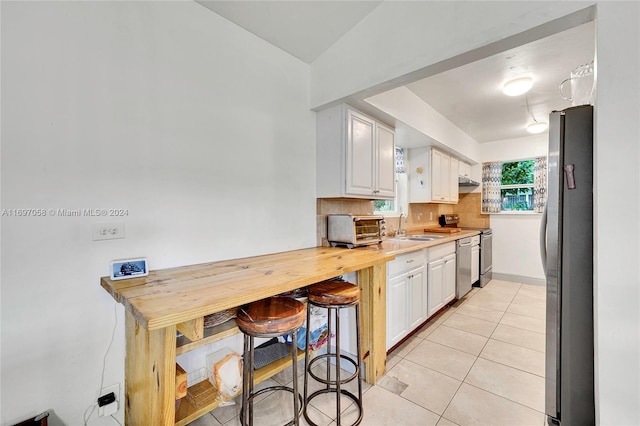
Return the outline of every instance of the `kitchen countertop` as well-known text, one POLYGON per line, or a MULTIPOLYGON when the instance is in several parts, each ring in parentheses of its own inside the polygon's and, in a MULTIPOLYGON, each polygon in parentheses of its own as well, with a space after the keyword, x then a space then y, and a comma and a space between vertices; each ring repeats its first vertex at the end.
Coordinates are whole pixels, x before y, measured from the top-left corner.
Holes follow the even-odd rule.
POLYGON ((101 277, 101 285, 117 302, 122 303, 146 329, 155 330, 187 321, 302 287, 353 271, 357 271, 394 260, 394 254, 383 250, 368 250, 321 247, 309 248, 246 258, 229 260, 151 271, 148 276, 115 281, 107 277, 101 277))
POLYGON ((346 273, 393 260, 395 256, 454 241, 461 238, 478 235, 479 231, 464 230, 454 234, 442 234, 443 238, 430 241, 419 241, 388 238, 380 244, 352 249, 319 247, 241 259, 235 259, 161 270, 150 271, 149 276, 117 281, 113 281, 106 277, 101 278, 101 286, 129 310, 141 324, 151 330, 186 321, 301 287, 346 273))
POLYGON ((427 235, 441 235, 445 238, 440 238, 430 241, 419 241, 404 239, 389 238, 385 240, 379 245, 366 247, 367 250, 372 250, 381 251, 389 255, 399 255, 435 246, 446 243, 455 241, 462 238, 474 236, 480 234, 480 232, 476 230, 462 230, 462 232, 450 234, 440 234, 430 233, 427 235))

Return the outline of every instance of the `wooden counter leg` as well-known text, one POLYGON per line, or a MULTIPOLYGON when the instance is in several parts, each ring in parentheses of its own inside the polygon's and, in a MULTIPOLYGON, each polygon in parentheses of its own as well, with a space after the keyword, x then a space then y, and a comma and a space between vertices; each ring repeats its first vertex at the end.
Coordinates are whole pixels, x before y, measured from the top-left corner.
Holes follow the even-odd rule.
POLYGON ((149 331, 137 322, 134 316, 126 309, 125 329, 126 337, 125 381, 125 424, 129 426, 148 425, 175 425, 175 413, 176 329, 175 325, 159 330, 149 331))
POLYGON ((367 382, 373 384, 384 374, 386 366, 386 262, 358 271, 358 282, 362 291, 361 308, 361 324, 362 356, 368 355, 365 360, 366 364, 365 378, 367 382))

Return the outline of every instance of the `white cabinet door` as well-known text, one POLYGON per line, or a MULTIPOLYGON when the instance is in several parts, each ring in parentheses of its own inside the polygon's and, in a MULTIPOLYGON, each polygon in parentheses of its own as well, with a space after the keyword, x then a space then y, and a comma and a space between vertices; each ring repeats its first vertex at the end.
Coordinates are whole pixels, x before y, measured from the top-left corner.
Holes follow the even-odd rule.
POLYGON ((374 143, 375 131, 375 121, 363 115, 348 109, 347 116, 347 151, 346 174, 346 188, 345 193, 349 195, 372 196, 374 193, 374 185, 375 147, 374 143))
POLYGON ((317 112, 316 117, 316 197, 321 198, 332 198, 391 199, 395 198, 395 135, 394 130, 359 112, 350 108, 345 103, 317 112))
POLYGON ((408 155, 409 173, 408 177, 409 183, 409 202, 458 203, 459 194, 458 183, 459 160, 434 148, 428 149, 416 148, 409 151, 408 155))
POLYGON ((428 287, 428 318, 434 314, 441 308, 444 306, 443 292, 444 272, 444 258, 428 263, 427 271, 428 279, 427 277, 428 287))
POLYGON ((395 197, 395 134, 393 130, 376 122, 376 172, 377 179, 374 190, 375 197, 386 197, 391 198, 395 197))
POLYGON ((459 159, 452 157, 450 157, 449 177, 448 180, 449 186, 448 197, 449 201, 454 203, 458 203, 459 195, 459 182, 458 178, 459 166, 459 159))
POLYGON ((426 320, 426 308, 425 304, 426 296, 426 277, 424 265, 419 268, 413 270, 409 272, 409 300, 408 298, 409 331, 413 330, 426 320))
POLYGON ((444 263, 443 270, 443 305, 449 302, 455 298, 456 294, 456 254, 454 253, 443 258, 444 263))
POLYGON ((387 350, 393 346, 406 336, 409 330, 408 325, 407 306, 408 294, 409 272, 397 276, 388 280, 387 285, 387 300, 386 304, 387 312, 386 311, 387 324, 386 329, 387 333, 387 350))
POLYGON ((472 256, 471 271, 471 279, 472 283, 476 283, 479 279, 480 263, 480 250, 478 245, 473 245, 471 249, 472 256))
POLYGON ((467 178, 470 178, 471 172, 471 165, 465 162, 461 161, 459 163, 459 176, 467 178))
POLYGON ((434 149, 431 153, 431 197, 433 201, 448 201, 449 184, 448 186, 449 172, 448 164, 450 158, 443 153, 434 149))

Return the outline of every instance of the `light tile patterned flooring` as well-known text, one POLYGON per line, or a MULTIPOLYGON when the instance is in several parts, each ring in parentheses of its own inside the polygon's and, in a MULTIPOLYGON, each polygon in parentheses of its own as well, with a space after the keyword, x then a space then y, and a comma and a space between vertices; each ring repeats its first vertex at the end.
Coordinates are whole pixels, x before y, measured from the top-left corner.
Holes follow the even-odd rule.
MULTIPOLYGON (((364 417, 361 424, 374 426, 385 425, 510 425, 533 425, 540 426, 544 424, 545 287, 493 280, 481 289, 475 288, 466 296, 429 323, 388 357, 386 374, 373 386, 363 384, 364 417)), ((278 392, 267 396, 255 404, 255 426, 279 425, 285 423, 291 414, 291 393, 278 392)), ((234 406, 221 407, 190 424, 197 426, 238 425, 239 402, 234 406)), ((322 396, 312 402, 312 419, 320 425, 335 425, 335 405, 329 398, 322 396)), ((277 383, 289 385, 292 379, 291 369, 287 369, 261 385, 265 386, 277 383)), ((343 397, 343 424, 352 424, 357 409, 343 397)), ((302 390, 303 362, 299 367, 299 385, 302 390)), ((308 425, 301 415, 300 425, 308 425)), ((354 382, 350 387, 355 391, 354 382)))

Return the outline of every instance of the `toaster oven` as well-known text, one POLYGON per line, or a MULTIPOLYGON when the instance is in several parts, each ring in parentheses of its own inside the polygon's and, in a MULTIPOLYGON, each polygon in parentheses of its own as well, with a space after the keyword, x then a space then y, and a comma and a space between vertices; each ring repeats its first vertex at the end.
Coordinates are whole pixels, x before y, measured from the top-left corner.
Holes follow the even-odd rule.
POLYGON ((332 247, 343 246, 350 248, 382 243, 382 239, 385 235, 385 222, 383 216, 367 215, 335 214, 329 214, 327 225, 327 238, 332 247))

